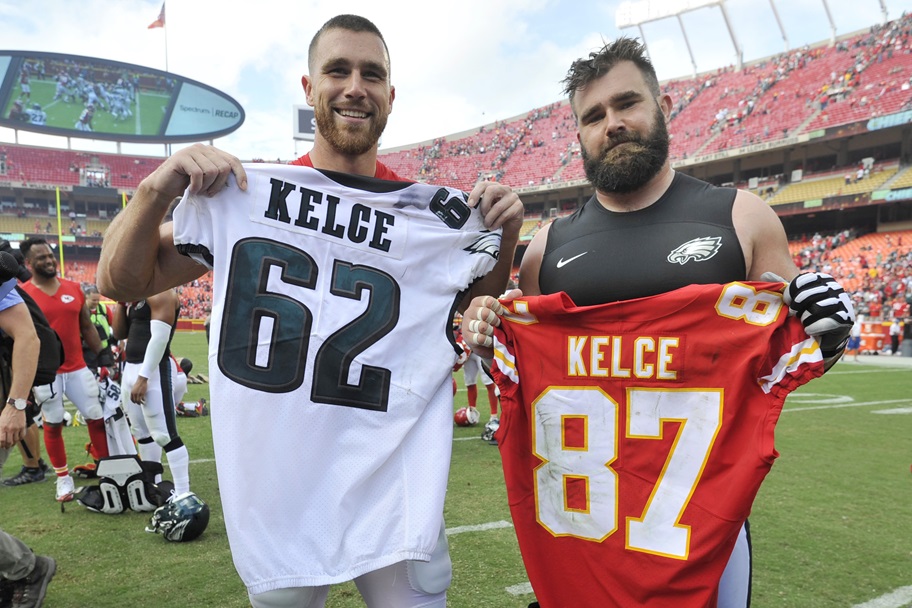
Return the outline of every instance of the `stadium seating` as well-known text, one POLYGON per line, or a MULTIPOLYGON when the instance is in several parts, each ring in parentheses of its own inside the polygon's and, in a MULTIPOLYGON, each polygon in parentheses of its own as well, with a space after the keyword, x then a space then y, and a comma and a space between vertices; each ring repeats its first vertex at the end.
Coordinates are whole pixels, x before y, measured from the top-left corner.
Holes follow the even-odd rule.
POLYGON ((857 181, 854 180, 855 168, 850 168, 835 175, 824 177, 814 177, 782 187, 768 201, 770 205, 775 205, 799 202, 837 196, 853 195, 871 192, 879 187, 896 174, 898 170, 898 166, 886 167, 875 166, 875 170, 867 177, 857 181))
POLYGON ((897 189, 909 187, 912 187, 912 166, 902 169, 889 184, 890 189, 897 189))
POLYGON ((109 186, 113 188, 135 189, 143 178, 159 166, 165 159, 152 157, 134 156, 12 145, 0 145, 0 153, 5 154, 7 169, 6 177, 11 180, 42 184, 51 184, 63 186, 75 186, 84 185, 80 180, 80 169, 90 166, 108 169, 109 186))
POLYGON ((830 48, 817 48, 811 50, 794 52, 780 57, 772 73, 766 71, 766 77, 771 79, 769 86, 756 100, 754 111, 724 132, 702 151, 707 153, 759 143, 793 135, 803 122, 812 116, 817 110, 818 90, 831 80, 833 74, 841 75, 851 68, 854 60, 851 54, 830 48))
MULTIPOLYGON (((912 274, 912 230, 898 231, 866 234, 857 238, 841 241, 834 247, 829 247, 822 237, 803 239, 790 243, 790 249, 800 269, 827 272, 838 278, 847 292, 854 295, 857 302, 882 301, 883 296, 894 297, 901 295, 912 286, 907 287, 902 279, 912 274)), ((879 312, 873 316, 883 314, 879 312)))

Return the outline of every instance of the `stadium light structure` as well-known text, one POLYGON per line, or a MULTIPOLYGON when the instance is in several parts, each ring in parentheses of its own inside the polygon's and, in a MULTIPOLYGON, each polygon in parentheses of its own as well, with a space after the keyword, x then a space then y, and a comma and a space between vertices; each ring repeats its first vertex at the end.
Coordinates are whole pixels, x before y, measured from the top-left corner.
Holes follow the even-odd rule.
POLYGON ((821 0, 825 10, 830 26, 831 35, 830 42, 830 46, 835 45, 836 37, 836 29, 835 24, 833 20, 831 12, 828 5, 827 0, 821 0))
POLYGON ((879 4, 881 9, 882 18, 881 25, 883 25, 887 23, 889 19, 888 16, 888 12, 887 7, 884 0, 879 0, 879 4))
POLYGON ((737 70, 741 69, 743 62, 743 50, 739 44, 725 7, 725 0, 639 0, 635 1, 629 0, 621 3, 615 14, 616 26, 620 29, 636 26, 639 30, 642 42, 648 46, 642 24, 661 20, 672 17, 676 17, 680 26, 690 57, 693 68, 693 76, 697 74, 697 66, 681 16, 682 14, 704 8, 716 6, 720 8, 735 50, 737 70))
POLYGON ((774 0, 769 0, 770 5, 775 19, 780 30, 784 43, 784 52, 788 52, 791 49, 788 38, 777 10, 774 0))

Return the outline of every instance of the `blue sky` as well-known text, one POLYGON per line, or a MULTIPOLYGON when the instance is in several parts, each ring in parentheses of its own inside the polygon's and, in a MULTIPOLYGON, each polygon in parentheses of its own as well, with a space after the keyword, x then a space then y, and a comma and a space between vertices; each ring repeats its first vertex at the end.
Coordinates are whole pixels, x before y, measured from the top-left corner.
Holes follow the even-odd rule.
MULTIPOLYGON (((306 71, 306 49, 316 29, 331 16, 343 12, 362 14, 375 22, 384 33, 392 58, 392 81, 398 91, 394 107, 381 148, 403 146, 505 119, 562 98, 560 82, 571 62, 621 34, 640 36, 636 28, 620 31, 615 23, 618 0, 462 0, 458 1, 396 0, 387 3, 374 0, 170 0, 167 9, 167 30, 146 28, 159 14, 161 0, 0 0, 0 30, 3 49, 66 53, 111 59, 165 70, 165 38, 169 71, 223 90, 241 103, 248 116, 240 130, 214 143, 242 158, 288 159, 308 151, 310 144, 292 140, 292 105, 305 103, 299 77, 306 71)), ((783 51, 785 45, 769 0, 726 0, 725 9, 747 62, 783 51)), ((700 72, 735 63, 735 51, 719 6, 688 12, 681 17, 700 72)), ((677 18, 643 25, 651 56, 661 80, 692 75, 693 68, 677 18)), ((773 0, 791 48, 828 39, 832 33, 823 0, 773 0)), ((912 8, 911 0, 826 0, 838 36, 880 23, 884 4, 891 20, 912 8)), ((66 146, 64 139, 20 132, 20 144, 66 146)), ((74 148, 114 152, 111 142, 73 141, 74 148)), ((126 153, 163 155, 163 146, 123 145, 126 153)), ((12 141, 12 131, 0 128, 0 141, 12 141)), ((687 0, 664 0, 666 5, 683 6, 687 0)))

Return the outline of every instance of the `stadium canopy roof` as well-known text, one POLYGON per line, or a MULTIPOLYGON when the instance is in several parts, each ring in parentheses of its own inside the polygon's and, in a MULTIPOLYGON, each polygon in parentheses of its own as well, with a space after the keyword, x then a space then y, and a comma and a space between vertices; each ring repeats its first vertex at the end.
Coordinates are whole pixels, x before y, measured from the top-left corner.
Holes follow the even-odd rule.
MULTIPOLYGON (((743 50, 738 41, 726 10, 725 0, 628 0, 621 3, 615 14, 616 26, 621 29, 637 26, 642 40, 646 45, 646 37, 642 28, 643 24, 675 17, 678 21, 693 67, 693 75, 696 76, 698 70, 681 15, 696 10, 718 6, 725 22, 735 50, 736 66, 739 71, 743 64, 743 50)), ((773 0, 768 0, 784 41, 784 50, 788 51, 790 47, 786 33, 773 0)), ((826 0, 821 0, 830 23, 831 31, 831 44, 835 43, 836 32, 834 23, 826 0)), ((882 0, 879 1, 886 21, 886 9, 882 0)))

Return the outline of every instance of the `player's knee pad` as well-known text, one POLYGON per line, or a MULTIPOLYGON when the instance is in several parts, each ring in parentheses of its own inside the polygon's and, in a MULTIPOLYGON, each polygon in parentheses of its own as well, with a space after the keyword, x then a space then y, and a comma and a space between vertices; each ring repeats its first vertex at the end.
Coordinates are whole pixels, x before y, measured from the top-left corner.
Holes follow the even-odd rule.
POLYGON ((65 412, 62 400, 50 399, 41 404, 41 410, 43 422, 45 424, 62 424, 64 420, 64 414, 65 412))
POLYGON ((277 589, 258 594, 248 594, 253 608, 323 608, 328 594, 329 586, 321 586, 317 587, 300 587, 277 589))
POLYGON ((428 562, 412 560, 407 561, 407 570, 410 585, 414 590, 423 594, 432 595, 443 594, 451 584, 452 576, 452 563, 449 555, 447 538, 444 530, 442 529, 437 545, 428 562))
POLYGON ((83 416, 87 420, 104 419, 104 411, 100 403, 96 400, 93 400, 83 404, 82 405, 76 404, 79 411, 83 416))
POLYGON ((163 448, 167 450, 170 446, 173 439, 169 433, 165 430, 150 430, 153 441, 163 448))
MULTIPOLYGON (((44 404, 52 400, 54 396, 60 394, 58 388, 55 388, 54 383, 51 384, 41 385, 33 387, 33 393, 36 403, 43 408, 44 404)), ((62 399, 60 399, 61 405, 62 407, 62 399)))
POLYGON ((86 419, 103 419, 104 413, 99 397, 99 387, 96 379, 88 367, 66 374, 64 392, 86 419))

